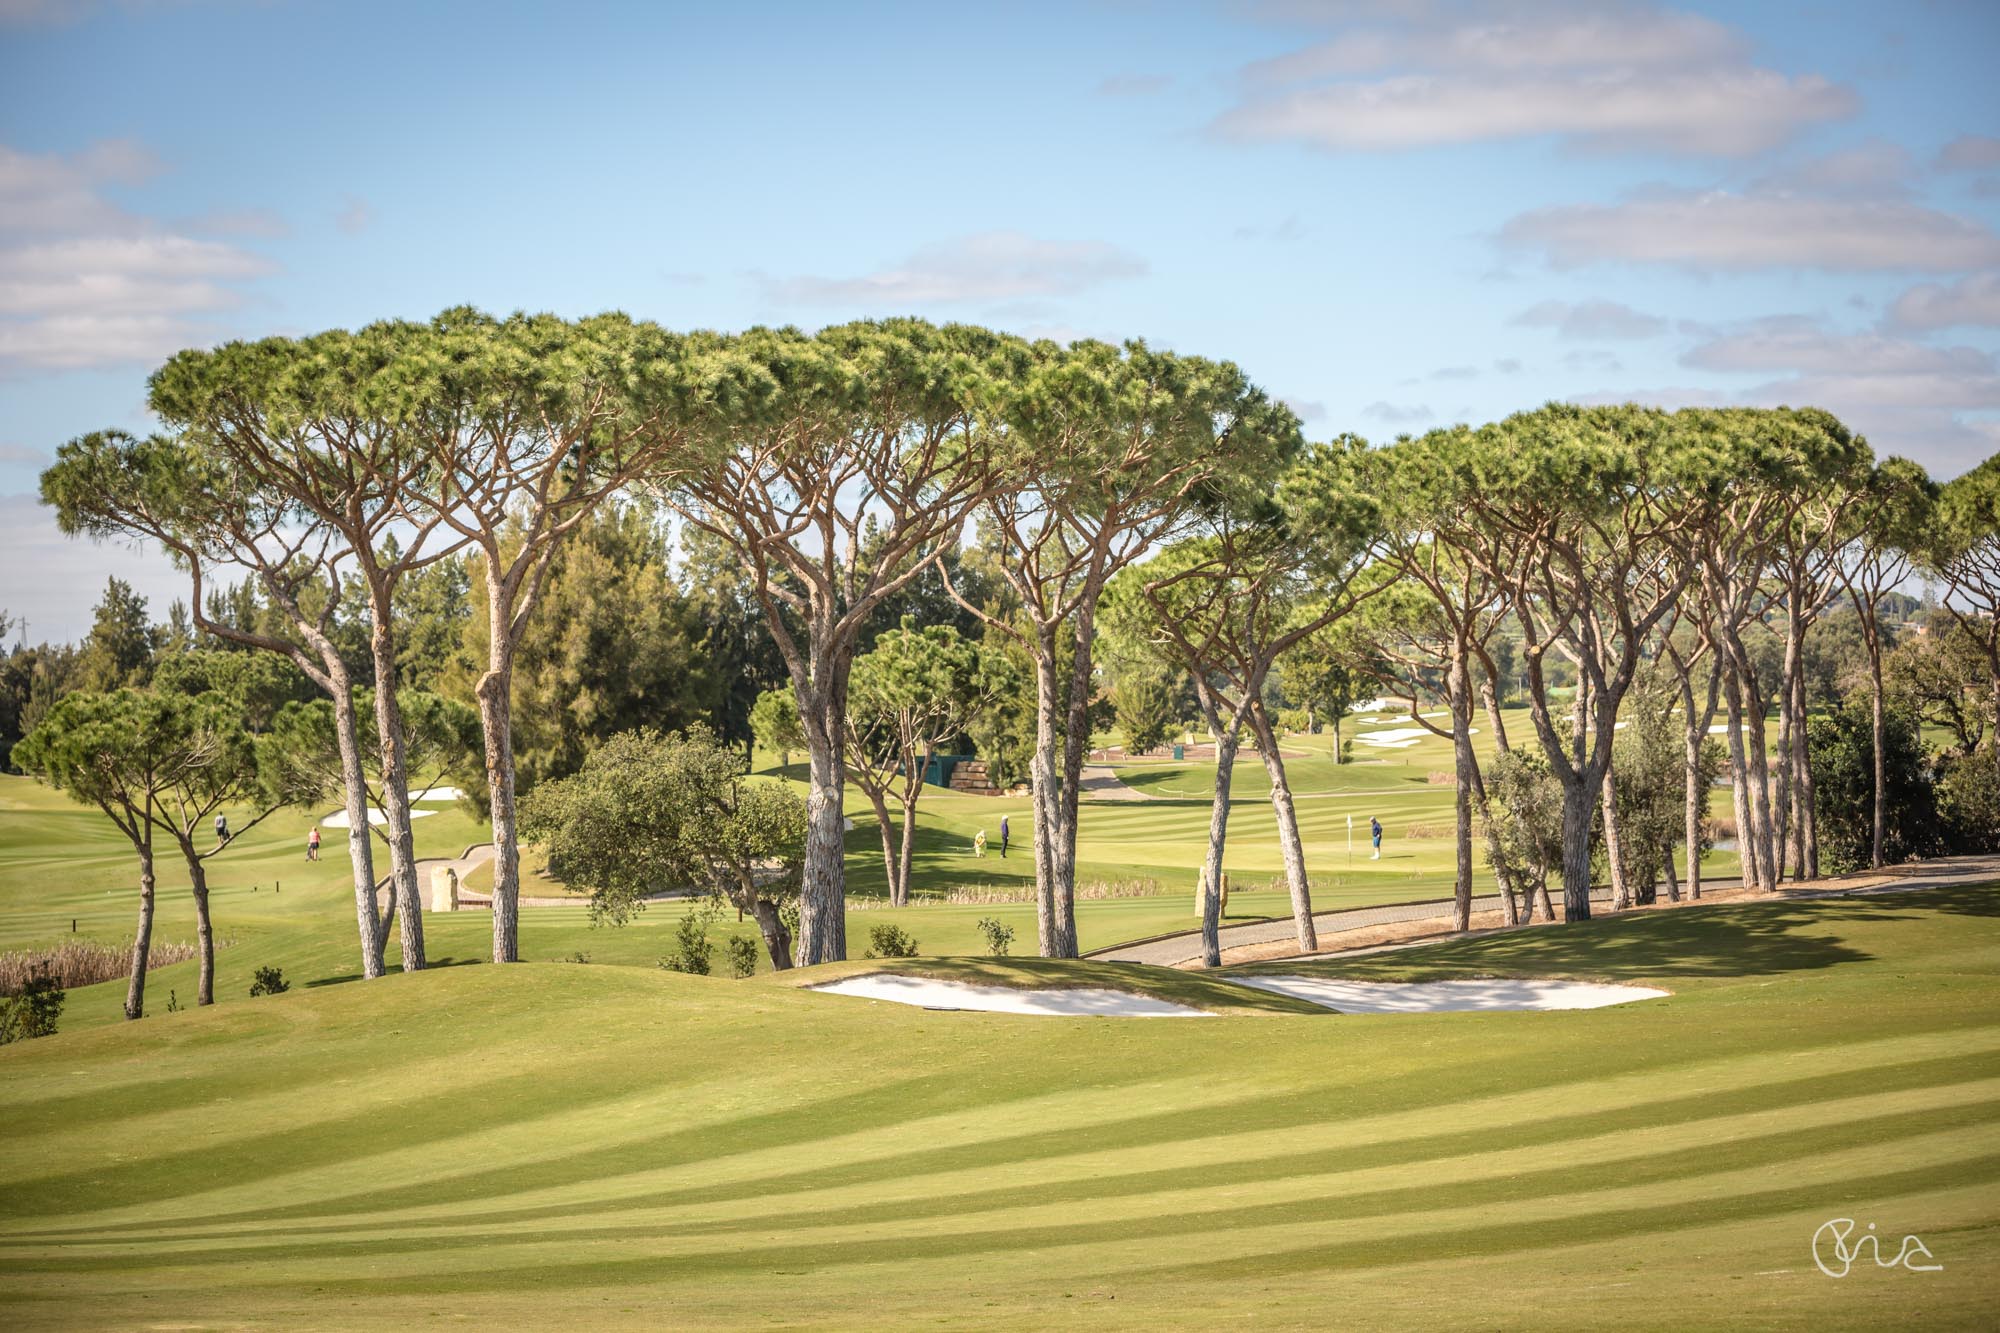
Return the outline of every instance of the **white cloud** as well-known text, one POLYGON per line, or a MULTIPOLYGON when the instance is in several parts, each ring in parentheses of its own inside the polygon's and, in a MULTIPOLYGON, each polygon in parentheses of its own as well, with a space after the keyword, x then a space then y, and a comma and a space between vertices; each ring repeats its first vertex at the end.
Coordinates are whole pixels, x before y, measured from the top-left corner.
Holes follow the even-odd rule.
POLYGON ((1939 169, 1954 171, 1974 171, 2000 167, 2000 138, 1974 135, 1962 135, 1948 143, 1939 153, 1936 164, 1939 169))
POLYGON ((1582 340, 1634 340, 1654 337, 1666 331, 1668 321, 1619 303, 1601 300, 1572 303, 1551 300, 1540 302, 1517 315, 1509 322, 1520 326, 1553 328, 1560 338, 1582 340))
POLYGON ((1908 329, 1927 330, 1958 326, 2000 327, 2000 269, 1968 276, 1950 285, 1924 284, 1911 288, 1898 297, 1888 312, 1887 321, 1892 326, 1908 329))
POLYGON ((1817 406, 1830 411, 1867 437, 1878 453, 1899 453, 1913 458, 1945 477, 1979 463, 1994 447, 1995 430, 1987 415, 2000 410, 2000 370, 1992 353, 1965 346, 1939 346, 1876 332, 1842 333, 1807 317, 1787 316, 1760 320, 1718 333, 1693 347, 1680 359, 1687 367, 1738 376, 1758 376, 1758 382, 1737 388, 1682 387, 1585 395, 1579 401, 1639 401, 1668 406, 1817 406))
POLYGON ((1694 368, 1732 372, 1788 370, 1809 374, 1876 378, 1926 375, 1991 376, 1993 356, 1972 347, 1943 347, 1871 333, 1832 334, 1787 318, 1715 338, 1695 346, 1681 357, 1682 364, 1694 368))
POLYGON ((1135 256, 1104 242, 1043 240, 1015 231, 994 231, 956 239, 920 249, 902 264, 855 278, 801 276, 763 280, 767 297, 780 302, 819 305, 866 306, 879 312, 921 305, 995 302, 1070 295, 1110 281, 1145 275, 1148 266, 1135 256))
POLYGON ((1907 194, 1915 168, 1908 150, 1891 142, 1873 141, 1852 148, 1810 158, 1774 173, 1758 183, 1757 190, 1767 192, 1788 190, 1831 195, 1855 195, 1883 198, 1907 194))
POLYGON ((1328 412, 1323 402, 1296 398, 1285 398, 1281 401, 1303 422, 1311 422, 1324 419, 1328 412))
POLYGON ((1245 76, 1254 83, 1281 83, 1394 68, 1523 72, 1614 66, 1656 68, 1695 65, 1741 58, 1748 48, 1742 36, 1726 26, 1693 14, 1639 10, 1592 13, 1528 9, 1511 14, 1467 14, 1454 21, 1428 20, 1399 28, 1381 27, 1348 31, 1326 42, 1246 68, 1245 76))
POLYGON ((1815 76, 1791 78, 1770 71, 1747 69, 1662 75, 1623 70, 1554 75, 1514 75, 1471 78, 1412 75, 1298 90, 1246 102, 1223 114, 1214 127, 1227 138, 1257 141, 1297 141, 1330 150, 1397 150, 1448 144, 1553 136, 1589 149, 1657 151, 1714 156, 1748 156, 1784 143, 1806 126, 1851 115, 1857 104, 1852 93, 1815 76))
POLYGON ((2000 264, 2000 237, 1979 221, 1905 202, 1829 198, 1789 192, 1655 191, 1640 194, 1614 205, 1569 205, 1534 210, 1511 219, 1501 228, 1500 243, 1513 249, 1539 251, 1558 268, 1608 261, 1668 264, 1697 270, 1814 269, 1837 271, 1960 271, 2000 264))
POLYGON ((1364 415, 1391 425, 1413 424, 1431 420, 1434 414, 1427 404, 1400 405, 1378 400, 1361 409, 1364 415))
POLYGON ((269 209, 244 209, 240 210, 216 210, 188 219, 182 224, 185 230, 202 235, 250 237, 268 239, 278 239, 290 236, 290 226, 281 215, 269 209))
POLYGON ((1327 41, 1244 67, 1242 100, 1219 116, 1211 128, 1225 138, 1250 141, 1290 141, 1334 151, 1377 151, 1547 136, 1584 149, 1653 151, 1731 157, 1750 156, 1789 141, 1804 128, 1853 115, 1860 105, 1853 91, 1815 74, 1791 75, 1750 64, 1744 35, 1707 17, 1635 4, 1593 7, 1487 3, 1401 6, 1364 14, 1340 8, 1314 16, 1341 26, 1327 41))
POLYGON ((144 148, 127 140, 103 141, 79 153, 68 155, 32 155, 0 143, 0 235, 59 235, 85 229, 102 232, 132 232, 144 225, 98 192, 104 184, 139 185, 159 171, 158 163, 144 148))
POLYGON ((161 358, 182 347, 213 340, 218 331, 208 320, 242 303, 242 284, 275 271, 275 264, 262 256, 222 241, 195 236, 126 210, 103 195, 105 185, 141 185, 159 171, 158 163, 140 145, 114 140, 72 155, 31 155, 0 145, 0 372, 74 369, 161 358))

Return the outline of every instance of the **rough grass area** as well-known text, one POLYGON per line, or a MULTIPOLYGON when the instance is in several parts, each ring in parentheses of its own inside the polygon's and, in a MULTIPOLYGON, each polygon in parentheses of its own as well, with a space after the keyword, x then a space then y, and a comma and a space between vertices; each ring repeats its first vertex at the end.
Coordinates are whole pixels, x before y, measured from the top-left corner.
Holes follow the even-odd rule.
MULTIPOLYGON (((131 944, 110 945, 90 940, 73 940, 37 949, 0 952, 0 997, 20 994, 30 980, 46 974, 67 990, 130 977, 131 944)), ((199 948, 191 941, 153 940, 148 951, 148 972, 197 958, 199 948)), ((217 948, 225 947, 228 941, 217 940, 217 948)))
MULTIPOLYGON (((1992 1326, 2000 1309, 2000 919, 1991 887, 1875 898, 1713 907, 1503 936, 1342 966, 1348 975, 1528 974, 1661 982, 1672 997, 1598 1011, 1369 1017, 1238 1014, 1218 1022, 1062 1021, 870 1004, 776 986, 598 966, 453 967, 84 1030, 0 1049, 0 1324, 10 1328, 78 1326, 823 1326, 1600 1328, 1992 1326), (1813 1232, 1834 1217, 1923 1238, 1942 1272, 1874 1269, 1830 1280, 1812 1266, 1813 1232)), ((956 963, 965 973, 1032 975, 1024 961, 956 963)))

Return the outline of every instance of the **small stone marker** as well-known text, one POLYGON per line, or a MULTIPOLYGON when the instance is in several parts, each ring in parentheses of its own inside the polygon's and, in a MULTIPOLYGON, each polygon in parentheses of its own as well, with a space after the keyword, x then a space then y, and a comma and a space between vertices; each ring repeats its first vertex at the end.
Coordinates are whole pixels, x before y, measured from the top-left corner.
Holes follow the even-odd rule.
POLYGON ((429 910, 433 912, 455 912, 458 908, 457 897, 458 875, 452 866, 440 866, 432 869, 429 910))

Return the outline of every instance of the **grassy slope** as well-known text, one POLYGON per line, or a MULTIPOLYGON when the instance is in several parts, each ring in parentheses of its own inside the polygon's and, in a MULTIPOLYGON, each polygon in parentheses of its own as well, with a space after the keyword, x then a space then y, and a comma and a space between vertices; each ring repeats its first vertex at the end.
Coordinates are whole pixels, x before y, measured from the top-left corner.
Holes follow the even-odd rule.
POLYGON ((147 1020, 0 1049, 0 1319, 12 1326, 242 1321, 288 1326, 429 1321, 532 1323, 1042 1326, 1081 1315, 1096 1324, 1588 1326, 1993 1324, 2000 1302, 2000 928, 1991 888, 1881 899, 1706 908, 1465 943, 1348 968, 1359 975, 1426 968, 1659 979, 1669 999, 1592 1012, 1347 1018, 1235 1015, 1200 1021, 1070 1020, 947 1013, 627 968, 543 965, 453 968, 147 1020), (1924 1237, 1944 1272, 1861 1271, 1836 1283, 1811 1268, 1811 1234, 1832 1216, 1924 1237))

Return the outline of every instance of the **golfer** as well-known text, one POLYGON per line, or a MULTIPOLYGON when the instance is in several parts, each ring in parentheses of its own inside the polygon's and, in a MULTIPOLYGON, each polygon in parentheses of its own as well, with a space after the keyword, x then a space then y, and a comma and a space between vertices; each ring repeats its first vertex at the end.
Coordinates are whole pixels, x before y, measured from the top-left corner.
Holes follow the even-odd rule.
POLYGON ((981 829, 977 832, 973 841, 973 854, 977 857, 984 857, 987 841, 985 830, 981 829))
POLYGON ((1373 846, 1373 850, 1370 860, 1380 860, 1383 828, 1378 819, 1372 816, 1370 820, 1371 838, 1373 846))
POLYGON ((1010 834, 1010 829, 1007 816, 1003 815, 1000 825, 1000 857, 1006 859, 1010 834))
POLYGON ((214 819, 215 836, 220 844, 229 840, 229 835, 226 816, 219 814, 214 819))
POLYGON ((319 860, 319 851, 321 843, 321 833, 318 826, 314 826, 309 833, 307 843, 307 861, 315 861, 319 860))

